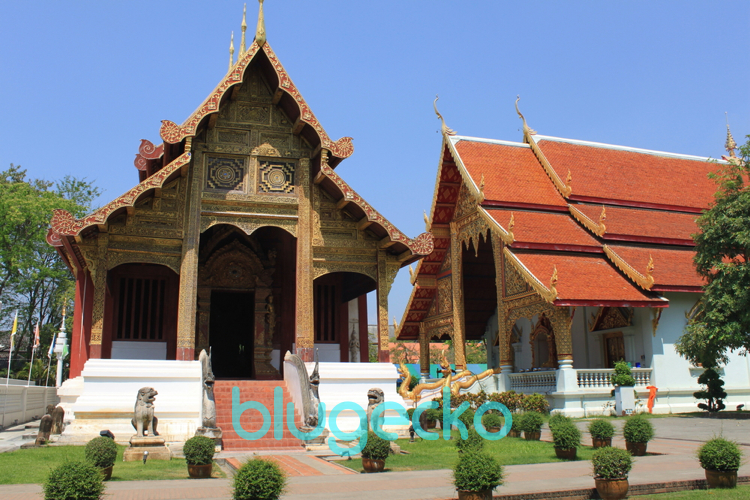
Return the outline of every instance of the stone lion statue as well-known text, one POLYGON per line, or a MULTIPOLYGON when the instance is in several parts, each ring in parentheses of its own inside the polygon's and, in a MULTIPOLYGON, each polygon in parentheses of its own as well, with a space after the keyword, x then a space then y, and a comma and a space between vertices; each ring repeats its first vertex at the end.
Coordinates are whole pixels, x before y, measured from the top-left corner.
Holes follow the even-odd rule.
POLYGON ((137 399, 134 408, 134 416, 131 422, 136 430, 136 437, 144 437, 144 431, 146 431, 151 435, 157 436, 159 435, 156 429, 159 420, 154 415, 154 402, 155 396, 159 394, 154 388, 148 387, 142 387, 137 394, 137 399))
MULTIPOLYGON (((379 388, 371 388, 368 392, 368 404, 366 413, 367 415, 368 427, 371 432, 374 428, 375 423, 372 420, 372 414, 375 408, 384 402, 384 391, 379 388)), ((378 418, 378 420, 382 429, 382 425, 384 416, 382 413, 378 418)))

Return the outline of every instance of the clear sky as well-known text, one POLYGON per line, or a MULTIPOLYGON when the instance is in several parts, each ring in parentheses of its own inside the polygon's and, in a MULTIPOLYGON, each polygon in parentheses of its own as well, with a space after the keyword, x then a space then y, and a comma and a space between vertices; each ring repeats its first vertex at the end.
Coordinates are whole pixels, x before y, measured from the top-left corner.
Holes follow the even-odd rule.
MULTIPOLYGON (((706 1, 477 1, 407 0, 373 2, 334 0, 266 0, 264 6, 268 41, 331 138, 354 137, 355 153, 336 168, 341 176, 390 221, 412 238, 425 230, 422 212, 430 209, 440 148, 439 122, 431 109, 435 94, 440 94, 439 108, 449 126, 462 135, 522 141, 521 124, 512 105, 518 93, 529 125, 541 134, 717 158, 724 152, 725 110, 738 143, 750 132, 750 2, 706 1)), ((238 49, 242 1, 0 1, 0 168, 20 163, 32 176, 55 180, 67 173, 93 180, 104 190, 100 206, 138 183, 133 159, 142 137, 158 144, 161 119, 181 123, 205 98, 227 72, 230 31, 238 49)), ((407 270, 401 270, 390 296, 391 314, 400 320, 410 292, 407 270)), ((255 32, 257 1, 248 3, 249 39, 255 32)))

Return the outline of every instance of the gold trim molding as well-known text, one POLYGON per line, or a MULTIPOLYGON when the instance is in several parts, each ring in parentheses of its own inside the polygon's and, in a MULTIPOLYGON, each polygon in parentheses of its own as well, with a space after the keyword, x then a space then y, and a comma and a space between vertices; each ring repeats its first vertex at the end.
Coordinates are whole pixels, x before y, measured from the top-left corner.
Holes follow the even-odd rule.
POLYGON ((552 275, 549 288, 547 287, 532 274, 521 262, 515 255, 509 251, 507 247, 502 250, 506 260, 506 261, 511 263, 520 273, 531 287, 548 302, 551 303, 556 299, 558 294, 556 289, 557 277, 557 269, 555 268, 552 275))
POLYGON ((626 262, 626 261, 605 244, 603 247, 604 252, 615 265, 619 269, 629 277, 633 281, 645 290, 650 290, 654 284, 654 278, 652 274, 654 268, 653 259, 650 257, 645 276, 640 273, 626 262))

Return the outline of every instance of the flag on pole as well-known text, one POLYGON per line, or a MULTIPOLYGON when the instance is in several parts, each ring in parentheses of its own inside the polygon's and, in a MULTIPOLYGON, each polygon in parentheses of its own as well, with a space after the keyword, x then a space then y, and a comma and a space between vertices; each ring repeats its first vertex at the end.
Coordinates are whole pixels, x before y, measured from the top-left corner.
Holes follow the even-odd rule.
POLYGON ((14 348, 14 338, 17 331, 17 323, 18 311, 16 311, 15 317, 13 323, 11 334, 10 345, 10 351, 12 354, 12 352, 14 348))
POLYGON ((48 358, 51 358, 55 348, 57 336, 56 332, 53 336, 53 337, 48 353, 48 358))
POLYGON ((39 347, 40 343, 40 331, 39 322, 37 322, 34 334, 34 339, 33 350, 35 350, 39 347))

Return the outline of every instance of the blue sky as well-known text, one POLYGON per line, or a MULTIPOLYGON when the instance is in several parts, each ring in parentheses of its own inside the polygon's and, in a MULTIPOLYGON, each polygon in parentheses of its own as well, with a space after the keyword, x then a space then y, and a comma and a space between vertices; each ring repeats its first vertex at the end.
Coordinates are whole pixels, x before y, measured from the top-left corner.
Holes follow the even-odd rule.
MULTIPOLYGON (((407 1, 336 1, 266 0, 264 5, 268 41, 332 139, 352 135, 356 152, 336 169, 348 183, 394 224, 411 237, 424 231, 422 212, 430 208, 440 147, 439 124, 431 108, 434 95, 440 94, 439 107, 449 126, 461 135, 521 141, 521 123, 512 107, 517 93, 529 125, 541 134, 710 157, 721 156, 726 133, 725 110, 738 143, 750 130, 750 29, 750 2, 651 1, 610 2, 407 1)), ((67 173, 93 180, 104 190, 101 205, 138 183, 132 161, 142 137, 158 143, 161 119, 181 123, 215 87, 227 70, 230 31, 238 49, 242 1, 66 1, 0 1, 0 94, 1 100, 0 167, 20 163, 32 176, 55 180, 67 173)), ((408 272, 400 272, 390 297, 391 313, 400 320, 409 295, 408 272)), ((249 39, 254 35, 258 2, 248 2, 249 39)))

